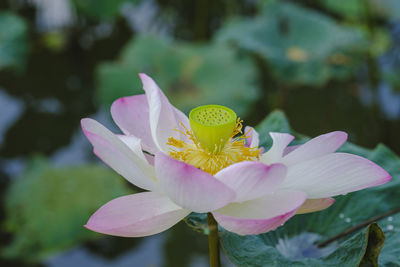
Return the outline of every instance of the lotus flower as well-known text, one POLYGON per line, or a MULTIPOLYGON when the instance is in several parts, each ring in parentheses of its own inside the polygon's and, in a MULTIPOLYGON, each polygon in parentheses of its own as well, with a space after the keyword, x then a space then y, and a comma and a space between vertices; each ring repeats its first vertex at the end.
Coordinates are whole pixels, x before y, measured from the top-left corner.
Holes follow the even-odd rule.
POLYGON ((347 133, 337 131, 319 136, 300 146, 288 146, 295 137, 285 133, 270 133, 273 140, 272 147, 263 154, 263 149, 258 148, 259 140, 257 131, 247 126, 242 136, 242 122, 230 108, 216 105, 202 106, 193 110, 188 117, 172 105, 153 80, 145 74, 140 74, 145 94, 121 98, 115 101, 111 108, 112 117, 123 133, 119 135, 111 132, 95 120, 86 118, 82 120, 82 129, 94 148, 94 153, 129 182, 147 191, 117 198, 104 205, 92 215, 85 227, 94 231, 115 236, 136 237, 152 235, 163 231, 173 226, 192 212, 204 213, 211 212, 219 224, 226 229, 241 235, 265 233, 278 227, 297 213, 313 212, 324 209, 333 204, 334 196, 382 184, 390 180, 390 175, 380 167, 367 159, 352 154, 335 152, 347 139, 347 133))

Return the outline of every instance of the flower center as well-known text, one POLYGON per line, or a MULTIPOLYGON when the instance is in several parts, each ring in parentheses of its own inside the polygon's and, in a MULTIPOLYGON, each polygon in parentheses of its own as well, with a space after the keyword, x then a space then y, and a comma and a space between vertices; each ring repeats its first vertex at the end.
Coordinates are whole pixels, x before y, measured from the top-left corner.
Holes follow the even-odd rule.
POLYGON ((194 109, 190 112, 189 117, 190 125, 196 138, 202 147, 212 153, 217 153, 221 151, 229 137, 231 136, 236 124, 237 117, 234 111, 226 107, 218 105, 204 105, 206 106, 201 106, 194 109))
POLYGON ((258 160, 260 149, 247 146, 245 142, 248 137, 246 134, 242 135, 242 122, 231 109, 223 106, 215 105, 208 105, 206 106, 201 106, 192 110, 189 115, 191 130, 188 130, 184 124, 181 125, 185 128, 185 132, 180 132, 188 139, 187 141, 175 139, 173 136, 169 138, 167 144, 171 146, 171 150, 169 151, 169 155, 174 158, 185 162, 213 175, 222 169, 232 164, 243 161, 251 161, 258 160))

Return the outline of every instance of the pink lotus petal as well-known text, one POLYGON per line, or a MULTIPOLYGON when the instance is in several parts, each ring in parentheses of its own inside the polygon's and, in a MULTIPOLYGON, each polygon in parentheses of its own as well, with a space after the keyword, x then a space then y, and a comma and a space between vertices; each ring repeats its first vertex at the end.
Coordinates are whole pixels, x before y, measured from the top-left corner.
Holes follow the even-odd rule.
POLYGON ((141 140, 138 138, 132 135, 121 135, 117 134, 114 136, 116 136, 127 146, 139 157, 144 161, 146 161, 144 154, 142 150, 141 144, 141 140))
POLYGON ((236 192, 235 202, 241 202, 257 198, 275 191, 285 178, 287 169, 283 164, 273 164, 268 166, 260 162, 239 162, 228 167, 222 170, 214 176, 236 192))
POLYGON ((128 180, 128 181, 137 186, 147 190, 158 191, 158 184, 156 183, 155 172, 153 167, 147 163, 140 148, 140 142, 131 140, 130 147, 129 147, 115 135, 102 125, 94 120, 85 118, 81 122, 82 128, 85 134, 94 147, 94 151, 96 155, 117 172, 128 180))
POLYGON ((149 113, 149 109, 147 99, 145 94, 125 97, 115 100, 111 107, 111 112, 113 119, 125 135, 133 135, 142 140, 144 146, 143 149, 153 154, 158 151, 158 150, 152 138, 150 127, 149 119, 150 117, 149 113))
POLYGON ((261 155, 260 161, 268 165, 272 163, 276 163, 281 161, 284 151, 286 148, 294 138, 291 134, 281 133, 271 132, 269 133, 273 141, 272 147, 265 153, 261 155))
POLYGON ((324 134, 314 138, 302 145, 285 156, 282 161, 285 165, 289 166, 304 161, 331 153, 335 152, 336 150, 346 142, 347 138, 347 133, 339 131, 335 131, 330 133, 324 134))
POLYGON ((213 212, 213 214, 216 220, 222 227, 231 232, 241 235, 255 235, 268 232, 274 230, 280 226, 289 219, 297 213, 295 209, 291 211, 268 219, 245 219, 237 218, 220 214, 213 212))
POLYGON ((259 145, 259 135, 253 127, 247 126, 246 125, 244 133, 248 135, 246 136, 249 136, 246 141, 246 146, 248 147, 257 148, 259 145))
POLYGON ((289 146, 284 149, 283 156, 284 157, 288 154, 290 153, 301 146, 302 145, 291 145, 293 146, 289 146))
POLYGON ((154 156, 148 154, 148 150, 147 149, 145 154, 142 149, 143 149, 143 145, 140 139, 132 135, 115 135, 122 141, 132 150, 143 160, 147 162, 151 165, 154 166, 154 156))
POLYGON ((301 214, 314 212, 318 211, 323 210, 331 206, 335 201, 335 199, 333 198, 321 198, 319 199, 307 199, 301 207, 297 210, 296 214, 301 214))
POLYGON ((309 198, 324 198, 347 193, 378 185, 385 183, 391 179, 390 175, 382 168, 369 160, 359 156, 346 153, 332 153, 327 155, 299 163, 288 168, 288 173, 286 178, 281 185, 281 188, 291 190, 300 190, 306 192, 309 198))
POLYGON ((125 196, 114 199, 104 205, 91 216, 85 227, 89 229, 100 233, 117 236, 128 237, 139 237, 151 235, 159 233, 171 227, 188 215, 190 212, 179 207, 173 203, 165 196, 152 192, 145 192, 125 196))
POLYGON ((213 212, 213 214, 218 223, 227 230, 242 235, 248 235, 264 233, 275 229, 286 221, 295 214, 297 209, 303 204, 306 199, 306 194, 298 191, 281 191, 274 194, 267 195, 261 198, 240 203, 233 203, 228 205, 223 208, 213 212))
POLYGON ((157 176, 162 187, 167 195, 178 205, 186 209, 197 212, 208 212, 219 208, 231 202, 235 197, 234 191, 224 184, 209 174, 199 169, 180 161, 174 159, 160 152, 155 155, 155 167, 157 176))
POLYGON ((178 139, 185 139, 183 135, 179 133, 176 129, 184 130, 180 125, 181 122, 188 128, 190 129, 188 117, 171 105, 167 98, 152 79, 148 76, 144 74, 139 74, 143 84, 149 106, 149 114, 150 126, 152 137, 158 149, 164 152, 169 152, 169 147, 167 144, 168 138, 172 136, 178 139))
POLYGON ((155 156, 153 155, 148 154, 144 154, 147 161, 150 165, 154 166, 155 162, 155 156))

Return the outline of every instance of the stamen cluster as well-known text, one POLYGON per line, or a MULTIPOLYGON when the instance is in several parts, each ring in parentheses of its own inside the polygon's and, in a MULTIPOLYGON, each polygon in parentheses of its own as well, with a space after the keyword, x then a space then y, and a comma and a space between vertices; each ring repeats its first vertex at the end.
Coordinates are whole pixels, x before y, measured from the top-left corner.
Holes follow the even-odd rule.
POLYGON ((195 136, 193 132, 183 125, 185 132, 177 130, 187 137, 191 141, 187 142, 171 137, 168 140, 167 144, 171 146, 171 150, 169 152, 169 156, 176 159, 187 163, 213 175, 224 168, 235 163, 243 161, 257 161, 260 154, 260 149, 248 147, 246 145, 246 139, 250 137, 246 134, 240 135, 242 132, 242 123, 243 121, 238 118, 234 129, 231 135, 221 149, 215 149, 214 151, 210 151, 202 146, 195 136))

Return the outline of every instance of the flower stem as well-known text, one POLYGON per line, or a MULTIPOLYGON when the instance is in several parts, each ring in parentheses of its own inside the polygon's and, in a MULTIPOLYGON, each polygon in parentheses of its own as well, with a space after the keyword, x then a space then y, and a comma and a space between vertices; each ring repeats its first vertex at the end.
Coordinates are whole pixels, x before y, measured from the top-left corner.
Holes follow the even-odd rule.
POLYGON ((208 213, 208 218, 209 236, 208 234, 209 242, 209 249, 210 263, 210 267, 220 267, 219 247, 218 226, 218 225, 215 219, 211 213, 208 213))

